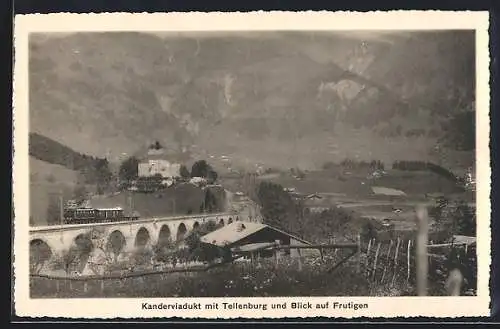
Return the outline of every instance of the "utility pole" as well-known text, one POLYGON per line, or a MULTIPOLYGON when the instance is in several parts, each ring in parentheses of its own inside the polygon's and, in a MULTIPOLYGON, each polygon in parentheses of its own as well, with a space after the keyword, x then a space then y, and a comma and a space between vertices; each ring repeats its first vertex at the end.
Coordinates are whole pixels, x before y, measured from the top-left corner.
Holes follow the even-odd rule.
POLYGON ((128 205, 130 209, 131 213, 132 216, 134 212, 133 196, 133 192, 129 192, 128 197, 128 205))
POLYGON ((64 202, 62 189, 60 189, 59 194, 59 208, 60 226, 61 224, 60 231, 60 239, 62 243, 63 241, 63 231, 62 226, 64 222, 64 206, 63 202, 64 202))
POLYGON ((63 193, 61 189, 59 192, 59 211, 60 223, 62 226, 64 219, 64 206, 63 193))

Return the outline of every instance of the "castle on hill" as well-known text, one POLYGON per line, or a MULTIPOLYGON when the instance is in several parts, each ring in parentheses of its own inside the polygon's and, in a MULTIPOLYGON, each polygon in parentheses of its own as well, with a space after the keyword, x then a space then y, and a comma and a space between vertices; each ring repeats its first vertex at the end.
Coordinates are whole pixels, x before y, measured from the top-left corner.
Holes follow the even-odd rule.
POLYGON ((160 176, 165 179, 176 179, 181 177, 180 172, 182 160, 178 155, 167 153, 165 149, 161 146, 158 141, 150 146, 145 156, 140 159, 138 166, 138 177, 145 177, 160 176))

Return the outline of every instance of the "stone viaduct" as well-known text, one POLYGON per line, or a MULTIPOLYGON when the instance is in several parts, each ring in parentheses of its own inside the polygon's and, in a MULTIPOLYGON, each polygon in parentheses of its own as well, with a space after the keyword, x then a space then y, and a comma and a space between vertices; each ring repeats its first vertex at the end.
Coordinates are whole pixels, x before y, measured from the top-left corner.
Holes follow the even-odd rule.
POLYGON ((105 245, 100 247, 115 248, 120 251, 131 251, 139 247, 146 247, 156 245, 161 242, 181 242, 186 235, 200 225, 211 221, 217 224, 226 225, 234 221, 247 219, 231 213, 220 213, 218 214, 204 214, 176 217, 152 218, 129 221, 85 224, 59 225, 30 228, 30 251, 42 248, 51 255, 60 255, 78 243, 79 239, 98 234, 99 238, 90 239, 94 245, 98 240, 105 245))

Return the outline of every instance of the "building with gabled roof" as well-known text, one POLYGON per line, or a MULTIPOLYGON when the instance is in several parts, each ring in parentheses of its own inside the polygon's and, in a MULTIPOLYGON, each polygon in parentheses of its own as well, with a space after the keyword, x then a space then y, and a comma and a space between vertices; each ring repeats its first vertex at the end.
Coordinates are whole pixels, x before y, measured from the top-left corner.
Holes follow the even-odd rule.
MULTIPOLYGON (((270 247, 275 244, 284 245, 311 245, 311 243, 299 237, 272 226, 261 223, 241 221, 236 221, 219 229, 202 236, 200 240, 203 243, 215 245, 219 247, 229 247, 234 252, 244 254, 259 250, 258 254, 262 256, 269 256, 273 253, 261 248, 268 246, 270 247)), ((319 254, 319 251, 314 249, 304 249, 300 250, 292 249, 282 253, 295 257, 302 255, 309 255, 315 253, 319 254)))
POLYGON ((159 143, 152 145, 144 156, 139 156, 138 173, 138 177, 149 177, 158 175, 164 178, 168 178, 172 179, 180 177, 180 172, 181 164, 185 162, 184 157, 178 153, 167 152, 159 143))

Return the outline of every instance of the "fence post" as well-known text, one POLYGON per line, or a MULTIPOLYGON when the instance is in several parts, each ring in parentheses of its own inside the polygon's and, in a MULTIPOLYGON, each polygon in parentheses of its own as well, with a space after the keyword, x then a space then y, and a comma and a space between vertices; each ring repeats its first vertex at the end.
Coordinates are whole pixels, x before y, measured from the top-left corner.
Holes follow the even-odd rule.
MULTIPOLYGON (((334 256, 336 260, 336 258, 338 253, 338 249, 334 249, 334 256)), ((336 239, 334 235, 332 238, 332 244, 335 244, 335 241, 336 239)))
POLYGON ((359 274, 361 271, 361 236, 359 233, 357 236, 357 259, 358 257, 357 266, 357 273, 359 274))
POLYGON ((298 259, 298 270, 301 271, 302 271, 302 256, 300 250, 301 249, 297 249, 298 259))
POLYGON ((370 238, 368 243, 366 256, 366 260, 365 265, 367 274, 369 274, 369 263, 370 253, 372 242, 372 240, 374 239, 370 238))
POLYGON ((381 242, 379 242, 377 246, 377 247, 375 255, 373 270, 372 279, 373 280, 375 279, 377 264, 378 257, 381 245, 381 242))
POLYGON ((383 274, 381 279, 381 283, 383 283, 387 269, 388 265, 389 267, 390 253, 392 248, 393 242, 391 238, 388 250, 386 257, 386 264, 385 262, 384 267, 383 274))
POLYGON ((394 260, 393 265, 393 276, 392 280, 391 285, 394 285, 395 281, 396 274, 397 270, 398 260, 398 255, 400 243, 401 241, 399 237, 398 236, 396 247, 394 260))
POLYGON ((88 291, 88 282, 86 281, 84 281, 84 284, 83 289, 86 294, 88 291))
POLYGON ((428 226, 428 217, 427 208, 424 206, 419 206, 416 210, 418 228, 417 243, 417 262, 416 266, 417 270, 417 292, 419 296, 423 296, 427 295, 427 282, 428 268, 429 268, 427 252, 428 236, 429 227, 428 226))
POLYGON ((398 254, 400 243, 401 241, 399 237, 398 236, 396 247, 394 260, 394 264, 397 265, 398 263, 398 254))
MULTIPOLYGON (((275 249, 275 257, 276 257, 275 261, 277 266, 279 265, 280 257, 280 251, 279 249, 275 249)), ((280 240, 275 240, 275 243, 278 247, 280 244, 280 240)))
POLYGON ((408 240, 407 253, 407 282, 409 281, 410 277, 410 254, 411 244, 411 240, 408 240))

